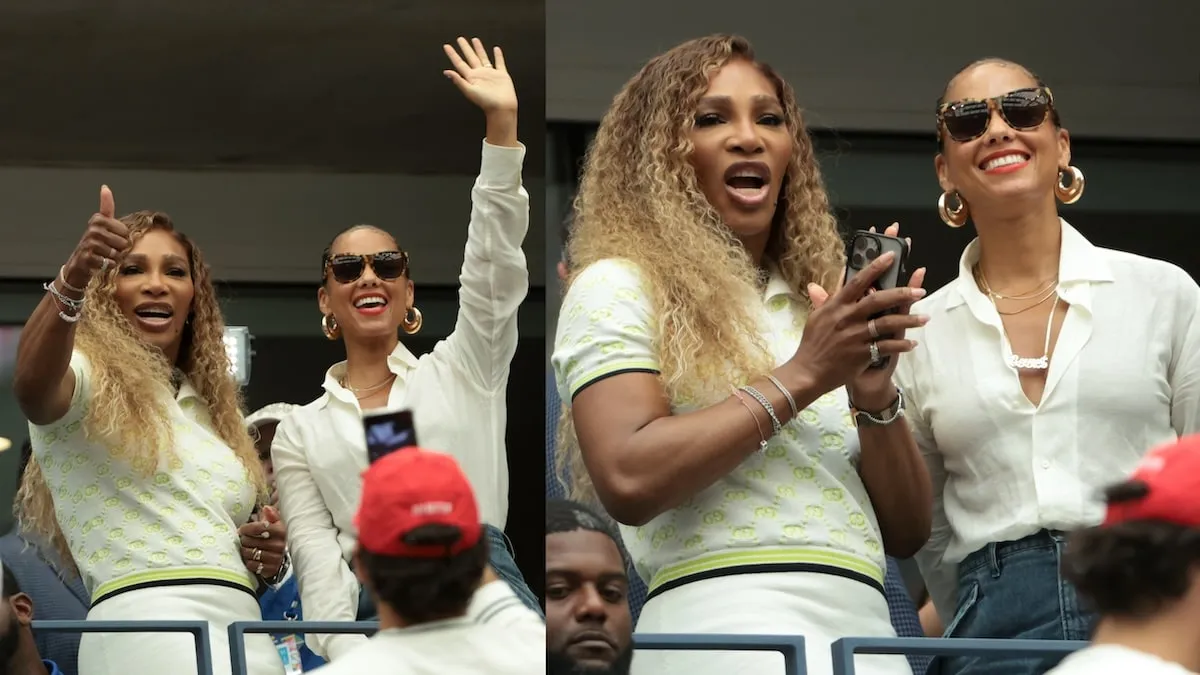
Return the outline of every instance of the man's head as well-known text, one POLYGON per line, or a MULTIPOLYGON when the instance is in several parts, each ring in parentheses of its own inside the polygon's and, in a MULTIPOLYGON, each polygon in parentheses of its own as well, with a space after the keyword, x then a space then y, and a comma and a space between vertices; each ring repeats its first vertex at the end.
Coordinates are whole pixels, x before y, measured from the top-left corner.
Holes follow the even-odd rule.
POLYGON ((299 407, 293 404, 285 403, 272 403, 252 413, 246 417, 246 422, 251 431, 251 437, 255 439, 255 445, 260 462, 262 462, 268 485, 271 492, 271 504, 275 505, 277 501, 277 496, 271 456, 271 446, 277 426, 282 419, 299 407))
POLYGON ((0 563, 2 570, 2 587, 0 587, 0 673, 21 673, 30 672, 30 664, 41 664, 31 630, 34 612, 33 603, 29 596, 22 592, 10 570, 0 563))
POLYGON ((627 675, 632 659, 632 619, 628 602, 628 566, 623 550, 605 519, 593 511, 577 503, 566 500, 548 500, 546 507, 546 582, 547 664, 550 675, 627 675))
POLYGON ((391 453, 372 464, 365 473, 359 510, 354 521, 359 533, 355 564, 356 576, 373 592, 379 606, 381 624, 403 626, 462 616, 480 583, 488 560, 488 547, 473 491, 456 461, 449 455, 413 448, 391 453))
POLYGON ((1063 562, 1064 575, 1074 583, 1086 601, 1104 617, 1125 622, 1142 622, 1172 617, 1193 626, 1200 622, 1200 533, 1200 434, 1150 450, 1130 479, 1107 490, 1108 507, 1102 525, 1075 533, 1063 562))

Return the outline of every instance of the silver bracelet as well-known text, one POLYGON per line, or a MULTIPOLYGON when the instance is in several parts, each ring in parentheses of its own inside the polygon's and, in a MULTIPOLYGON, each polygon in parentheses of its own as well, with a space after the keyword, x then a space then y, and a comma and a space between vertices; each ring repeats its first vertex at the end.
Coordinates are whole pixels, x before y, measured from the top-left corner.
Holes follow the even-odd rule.
POLYGON ((86 292, 86 289, 77 288, 68 283, 65 276, 65 265, 60 266, 59 276, 57 280, 60 281, 64 288, 69 291, 82 294, 86 292))
POLYGON ((792 413, 792 420, 798 417, 799 411, 796 403, 792 395, 775 376, 769 373, 765 376, 785 397, 792 413))
POLYGON ((746 385, 738 388, 754 398, 767 412, 771 420, 772 426, 772 436, 776 435, 780 433, 782 429, 782 425, 776 414, 775 410, 767 398, 761 392, 748 385, 746 385))
POLYGON ((876 416, 876 414, 858 409, 851 400, 850 404, 856 424, 859 422, 859 417, 864 418, 868 424, 878 426, 888 426, 905 416, 905 404, 902 390, 898 386, 896 389, 897 397, 895 401, 886 409, 877 413, 883 417, 876 416))
POLYGON ((83 299, 78 300, 67 297, 60 292, 51 281, 44 284, 43 288, 47 291, 65 307, 69 310, 74 310, 73 315, 62 309, 59 309, 58 315, 61 320, 70 324, 76 323, 79 319, 82 311, 83 299))

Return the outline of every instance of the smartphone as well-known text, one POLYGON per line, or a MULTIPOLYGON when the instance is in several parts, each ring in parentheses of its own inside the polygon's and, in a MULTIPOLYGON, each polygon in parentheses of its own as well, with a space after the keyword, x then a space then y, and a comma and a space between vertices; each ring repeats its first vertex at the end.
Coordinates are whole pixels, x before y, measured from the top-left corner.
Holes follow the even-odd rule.
POLYGON ((411 409, 388 411, 377 411, 364 413, 363 420, 369 462, 373 463, 385 456, 400 449, 418 446, 417 438, 411 409))
MULTIPOLYGON (((908 243, 900 238, 861 230, 856 232, 851 240, 847 251, 846 284, 880 256, 887 252, 896 254, 892 264, 874 280, 869 288, 878 291, 892 289, 901 285, 906 269, 908 250, 908 243)), ((885 356, 879 365, 870 366, 876 369, 885 368, 890 361, 890 356, 885 356)), ((895 312, 894 308, 869 317, 873 319, 895 312)), ((891 335, 881 335, 879 339, 888 339, 891 335)))

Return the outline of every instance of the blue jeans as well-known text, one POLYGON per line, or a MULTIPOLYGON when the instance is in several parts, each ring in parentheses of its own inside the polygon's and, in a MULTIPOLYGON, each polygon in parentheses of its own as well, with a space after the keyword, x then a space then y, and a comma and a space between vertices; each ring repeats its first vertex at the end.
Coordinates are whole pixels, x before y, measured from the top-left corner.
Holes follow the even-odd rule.
MULTIPOLYGON (((526 584, 517 565, 506 535, 499 529, 490 525, 485 525, 485 531, 489 541, 489 563, 499 578, 508 583, 517 597, 528 607, 544 617, 539 601, 526 584)), ((360 587, 358 614, 357 618, 360 622, 377 620, 378 616, 369 591, 360 587)))
MULTIPOLYGON (((1082 607, 1075 588, 1063 578, 1059 569, 1067 535, 1063 533, 1044 530, 1016 541, 992 543, 969 555, 958 567, 959 588, 956 613, 946 630, 947 637, 1064 640, 1089 640, 1096 621, 1096 614, 1082 607)), ((1038 658, 1001 656, 938 658, 930 672, 945 675, 1039 675, 1054 667, 1063 657, 1038 658)))

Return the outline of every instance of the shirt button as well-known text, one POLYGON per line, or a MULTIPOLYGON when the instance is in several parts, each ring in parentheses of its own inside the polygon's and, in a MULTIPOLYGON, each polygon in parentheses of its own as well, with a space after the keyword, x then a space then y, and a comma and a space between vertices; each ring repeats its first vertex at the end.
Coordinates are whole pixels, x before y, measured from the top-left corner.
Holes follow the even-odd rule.
POLYGON ((1043 469, 1049 469, 1051 465, 1051 463, 1047 460, 1043 460, 1041 465, 1043 469))

